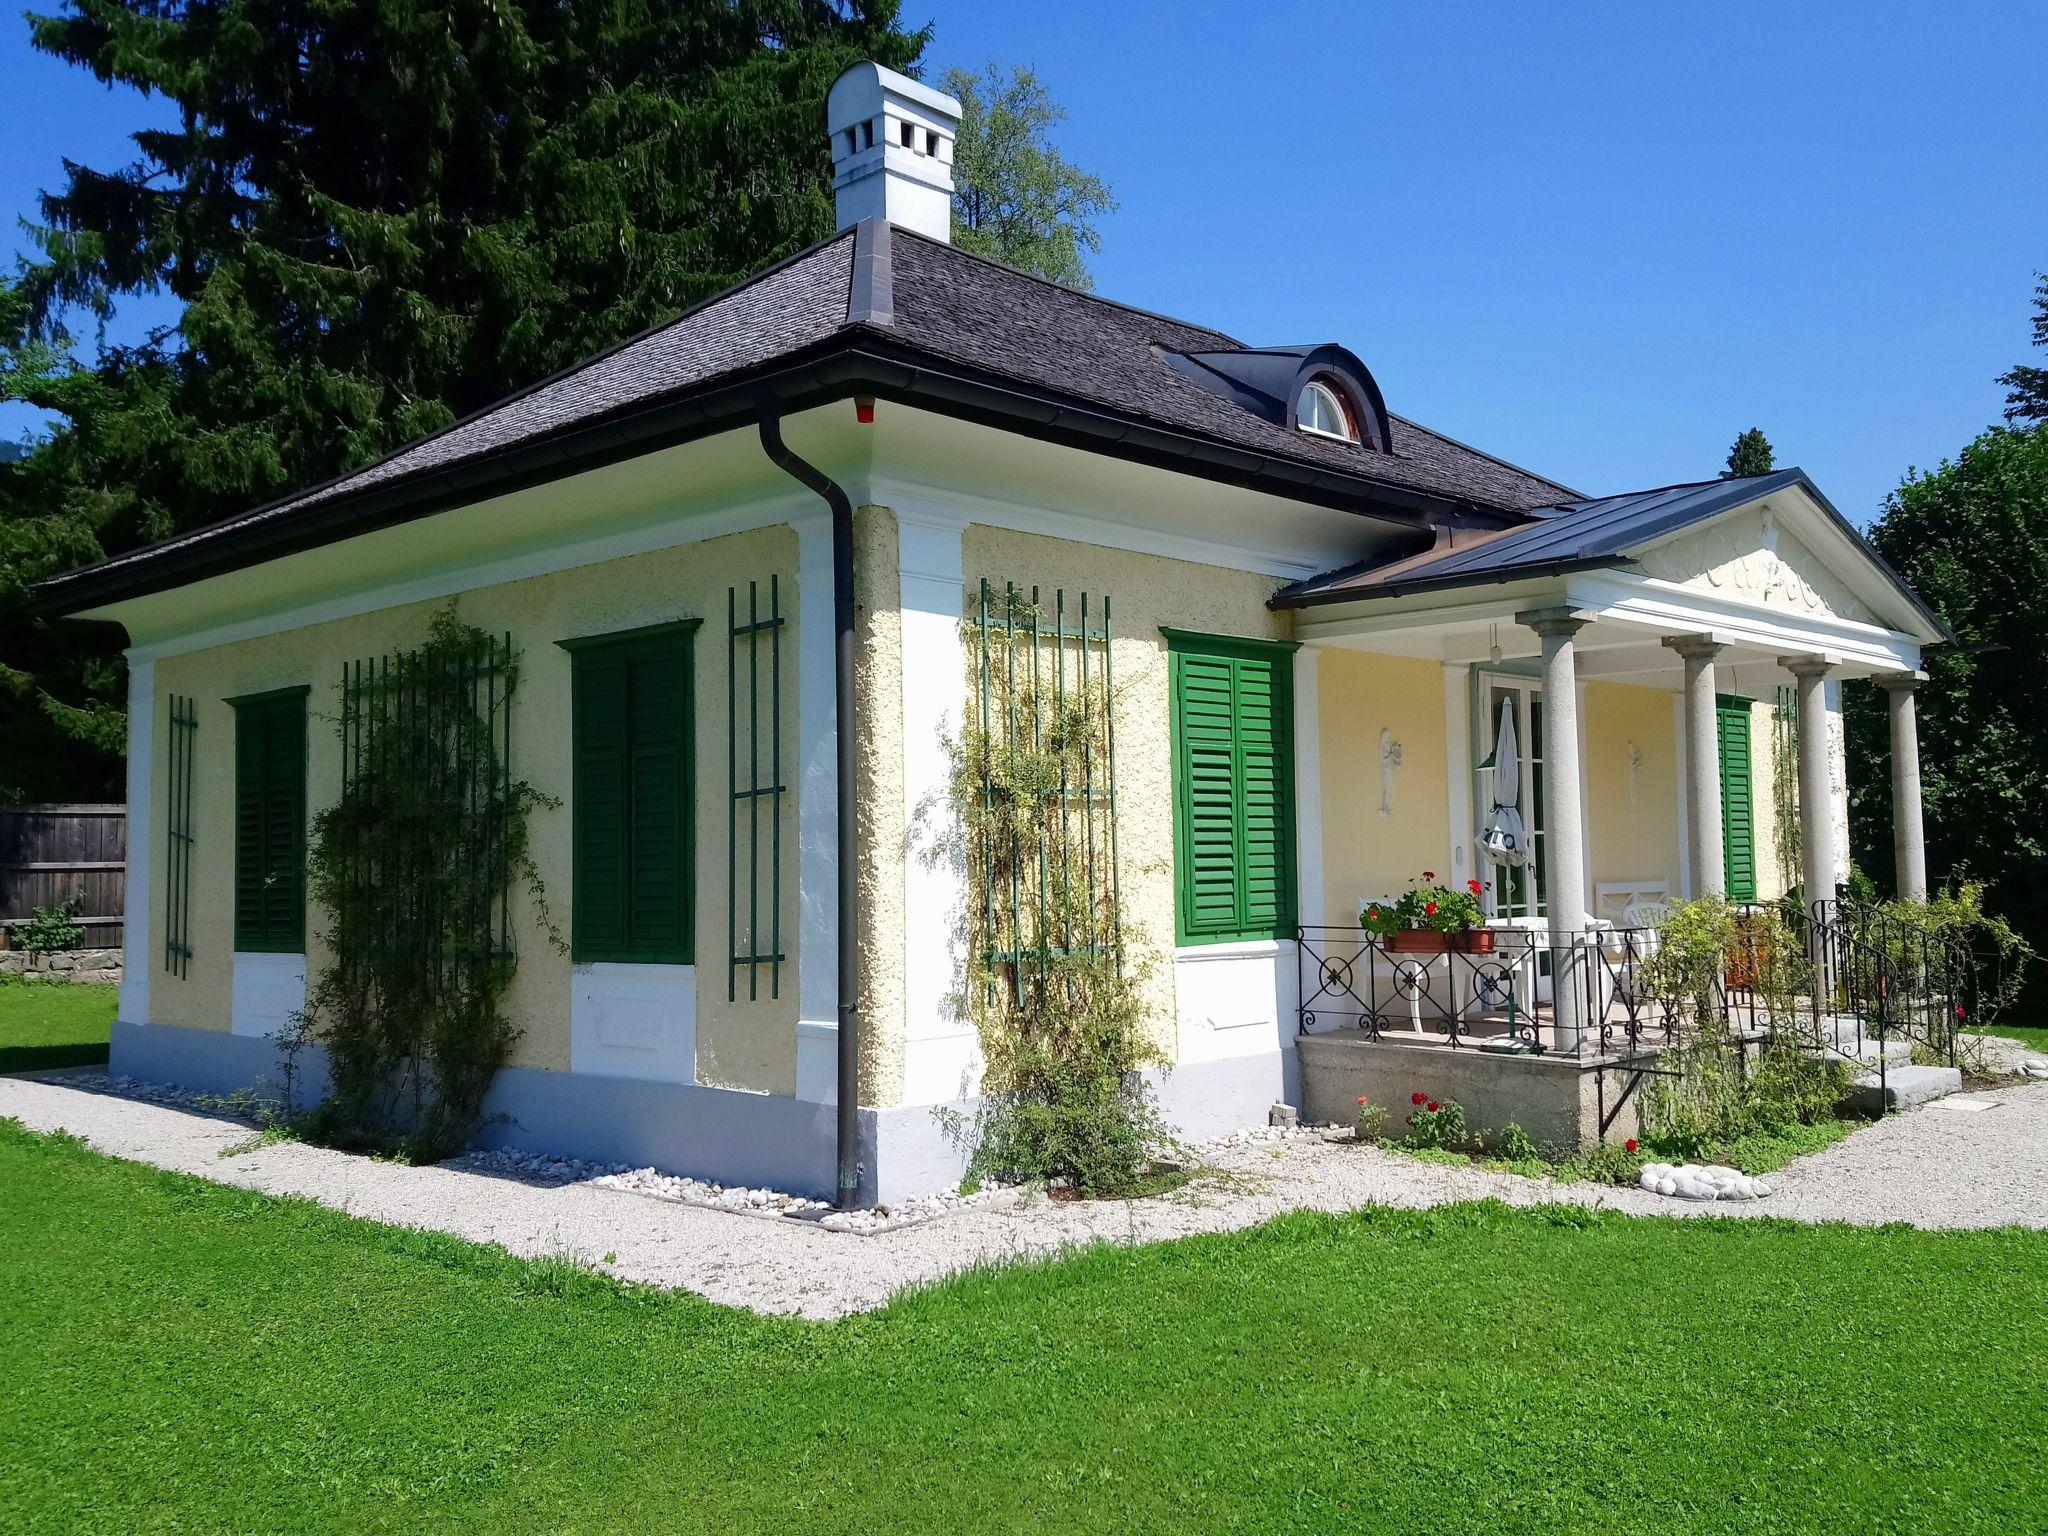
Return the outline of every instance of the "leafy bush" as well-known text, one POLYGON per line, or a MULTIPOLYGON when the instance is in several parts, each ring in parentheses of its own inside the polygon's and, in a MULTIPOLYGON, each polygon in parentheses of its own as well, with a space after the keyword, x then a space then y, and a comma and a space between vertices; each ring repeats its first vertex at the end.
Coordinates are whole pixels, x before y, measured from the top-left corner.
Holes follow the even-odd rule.
POLYGON ((1356 1140, 1361 1143, 1376 1143, 1383 1139, 1388 1118, 1386 1106, 1371 1102, 1367 1096, 1359 1096, 1356 1126, 1356 1140))
POLYGON ((1465 1111, 1453 1100, 1435 1100, 1420 1092, 1412 1095, 1412 1108, 1405 1120, 1408 1129, 1404 1141, 1405 1147, 1461 1151, 1470 1144, 1465 1111))
POLYGON ((1510 1122, 1501 1132, 1496 1145, 1489 1150, 1504 1161, 1518 1163, 1538 1160, 1540 1155, 1532 1139, 1519 1124, 1510 1122))
POLYGON ((13 925, 13 941, 16 947, 38 955, 49 952, 75 949, 82 943, 85 929, 74 917, 83 899, 82 894, 54 908, 36 907, 30 917, 13 925))
POLYGON ((1631 1138, 1621 1143, 1602 1143, 1567 1160, 1558 1170, 1560 1179, 1566 1182, 1593 1182, 1606 1184, 1633 1185, 1638 1182, 1640 1171, 1647 1159, 1635 1139, 1631 1138))
POLYGON ((342 796, 314 818, 308 861, 310 894, 330 918, 329 941, 336 959, 313 980, 305 1010, 279 1040, 288 1059, 313 1037, 326 1046, 333 1092, 305 1121, 313 1139, 430 1161, 466 1146, 480 1118, 482 1102, 519 1032, 500 1007, 517 964, 507 907, 515 881, 525 884, 551 942, 561 946, 528 848, 529 812, 554 802, 505 774, 501 731, 518 681, 518 659, 446 609, 433 617, 423 646, 395 659, 389 675, 343 707, 366 709, 378 728, 357 726, 342 796), (486 713, 476 682, 495 659, 497 707, 486 713), (385 709, 377 688, 404 688, 408 707, 385 709))
POLYGON ((949 797, 960 844, 934 849, 933 857, 957 857, 967 870, 965 995, 984 1054, 982 1096, 968 1172, 971 1178, 1063 1182, 1088 1195, 1133 1194, 1152 1185, 1159 1160, 1172 1146, 1143 1069, 1170 1065, 1150 1025, 1144 990, 1153 965, 1142 932, 1129 921, 1116 895, 1112 814, 1106 797, 1111 693, 1099 677, 1072 677, 1073 661, 1041 667, 1033 610, 1011 591, 1004 626, 970 626, 968 636, 985 696, 982 722, 954 745, 949 797))

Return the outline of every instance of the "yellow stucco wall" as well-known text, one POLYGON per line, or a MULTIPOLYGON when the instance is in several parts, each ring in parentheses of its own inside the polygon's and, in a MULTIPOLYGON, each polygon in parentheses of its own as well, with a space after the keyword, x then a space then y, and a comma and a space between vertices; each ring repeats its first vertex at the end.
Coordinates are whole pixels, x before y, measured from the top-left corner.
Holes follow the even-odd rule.
MULTIPOLYGON (((457 605, 464 621, 512 635, 523 665, 511 743, 515 774, 562 804, 533 814, 531 849, 564 934, 571 916, 571 815, 570 658, 555 642, 687 617, 704 620, 695 640, 697 1077, 707 1083, 782 1094, 794 1091, 797 950, 796 657, 798 648, 794 529, 778 526, 471 591, 457 605), (758 579, 764 591, 771 573, 781 577, 785 618, 781 708, 785 779, 793 787, 782 820, 782 932, 786 954, 779 999, 770 999, 765 973, 758 1001, 727 1001, 727 588, 758 579)), ((164 659, 157 666, 160 732, 165 694, 192 695, 199 713, 194 792, 197 843, 191 885, 193 958, 185 980, 157 971, 152 978, 152 1015, 159 1022, 216 1030, 228 1028, 231 995, 234 721, 227 697, 310 683, 307 784, 310 815, 333 803, 340 791, 340 755, 334 736, 338 677, 345 660, 412 648, 439 604, 423 602, 164 659)), ((548 942, 527 902, 521 899, 517 972, 505 1003, 522 1032, 512 1064, 564 1070, 570 1065, 570 960, 548 942)), ((157 859, 148 954, 161 954, 165 908, 163 861, 157 859)), ((314 974, 329 961, 320 912, 308 913, 308 963, 314 974)), ((159 751, 153 789, 153 828, 164 828, 168 781, 159 751)))
POLYGON ((1134 552, 978 525, 967 529, 962 551, 969 604, 984 577, 999 589, 1005 581, 1049 593, 1064 588, 1071 608, 1082 592, 1111 599, 1116 710, 1118 881, 1125 914, 1157 961, 1150 971, 1150 1005, 1162 1045, 1172 1052, 1178 1043, 1171 959, 1174 946, 1173 821, 1168 653, 1161 627, 1261 639, 1289 639, 1290 618, 1265 606, 1279 579, 1134 552))
POLYGON ((1361 902, 1397 895, 1426 869, 1450 879, 1449 783, 1443 669, 1440 663, 1325 647, 1317 660, 1325 907, 1328 923, 1341 926, 1355 921, 1361 902), (1381 730, 1401 746, 1401 764, 1392 771, 1386 815, 1381 814, 1381 730))
POLYGON ((903 736, 901 588, 896 515, 889 508, 866 506, 856 512, 856 697, 861 739, 858 776, 860 872, 861 988, 861 1103, 891 1108, 902 1101, 906 1026, 904 846, 906 837, 903 736))
POLYGON ((1587 895, 1596 901, 1598 885, 1611 882, 1665 882, 1675 897, 1680 891, 1677 741, 1673 692, 1653 687, 1593 681, 1585 686, 1582 769, 1585 783, 1586 831, 1593 887, 1587 895))

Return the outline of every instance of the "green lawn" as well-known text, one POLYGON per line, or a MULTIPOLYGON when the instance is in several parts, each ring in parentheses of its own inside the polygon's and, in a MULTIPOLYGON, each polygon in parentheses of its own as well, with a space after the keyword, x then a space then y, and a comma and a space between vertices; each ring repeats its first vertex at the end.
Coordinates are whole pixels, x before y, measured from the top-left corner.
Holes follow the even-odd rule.
MULTIPOLYGON (((0 1122, 0 1381, 0 1530, 35 1531, 961 1532, 965 1531, 1892 1532, 2039 1530, 2047 1497, 2039 1374, 2048 1235, 1811 1229, 1757 1220, 1646 1220, 1484 1205, 1339 1219, 1299 1214, 1253 1231, 977 1274, 838 1325, 764 1319, 478 1248, 124 1163, 0 1122)), ((820 1266, 853 1250, 820 1235, 820 1266)))
POLYGON ((0 983, 0 1074, 105 1062, 108 1057, 110 1028, 116 1009, 116 986, 39 982, 0 983))
POLYGON ((1975 1032, 1999 1036, 2019 1041, 2038 1051, 2048 1052, 2048 1026, 2000 1023, 1986 1026, 1967 1026, 1975 1032))

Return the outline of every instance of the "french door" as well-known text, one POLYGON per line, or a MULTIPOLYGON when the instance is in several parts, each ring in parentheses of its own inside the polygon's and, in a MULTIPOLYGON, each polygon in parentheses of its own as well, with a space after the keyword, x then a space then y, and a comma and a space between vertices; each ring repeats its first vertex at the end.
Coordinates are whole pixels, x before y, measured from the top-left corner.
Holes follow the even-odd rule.
POLYGON ((1482 673, 1479 685, 1484 706, 1474 761, 1482 765, 1476 770, 1475 803, 1482 828, 1495 802, 1496 769, 1493 763, 1503 708, 1513 711, 1519 774, 1517 804, 1528 835, 1529 859, 1518 867, 1495 866, 1475 844, 1478 875, 1486 883, 1481 902, 1489 918, 1539 917, 1547 914, 1545 865, 1548 843, 1543 821, 1545 710, 1540 681, 1504 674, 1482 673))

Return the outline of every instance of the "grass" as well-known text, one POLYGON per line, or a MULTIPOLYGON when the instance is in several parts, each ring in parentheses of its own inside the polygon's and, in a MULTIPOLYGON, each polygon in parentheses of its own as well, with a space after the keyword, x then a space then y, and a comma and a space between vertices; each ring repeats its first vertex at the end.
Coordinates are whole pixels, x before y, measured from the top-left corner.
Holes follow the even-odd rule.
MULTIPOLYGON (((771 1319, 616 1284, 561 1258, 527 1264, 490 1249, 124 1163, 0 1121, 0 1361, 10 1404, 0 1419, 0 1527, 12 1532, 755 1532, 1203 1531, 1569 1532, 2009 1531, 2039 1527, 2048 1423, 2039 1412, 2038 1334, 2048 1235, 1801 1227, 1771 1220, 1631 1219, 1563 1207, 1520 1212, 1489 1204, 1333 1218, 1303 1212, 1245 1232, 975 1273, 835 1325, 771 1319)), ((819 1235, 820 1269, 856 1251, 819 1235)))
POLYGON ((0 1074, 102 1063, 108 1059, 110 1029, 115 1013, 117 987, 109 985, 16 981, 0 985, 0 1074))
POLYGON ((2048 1053, 2048 1026, 1997 1023, 1988 1025, 1972 1024, 1965 1026, 1971 1033, 1988 1034, 2019 1041, 2038 1051, 2048 1053))

